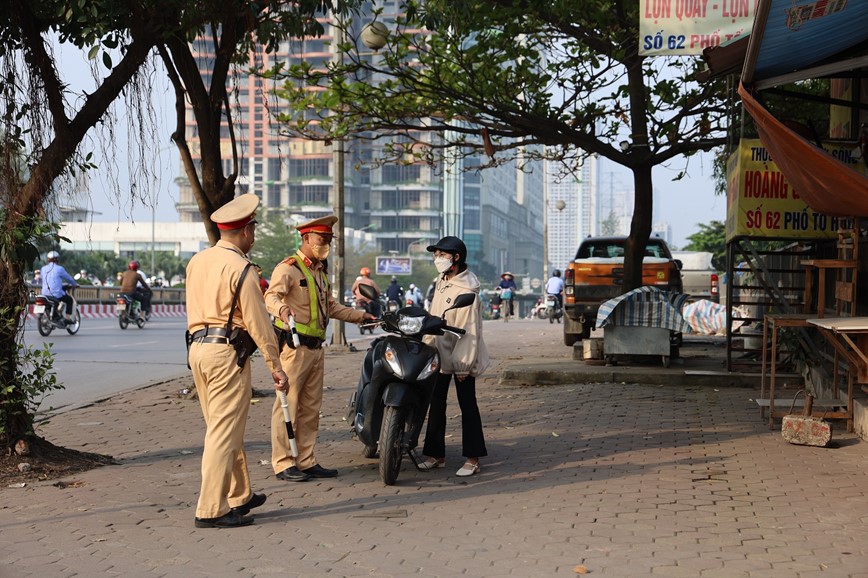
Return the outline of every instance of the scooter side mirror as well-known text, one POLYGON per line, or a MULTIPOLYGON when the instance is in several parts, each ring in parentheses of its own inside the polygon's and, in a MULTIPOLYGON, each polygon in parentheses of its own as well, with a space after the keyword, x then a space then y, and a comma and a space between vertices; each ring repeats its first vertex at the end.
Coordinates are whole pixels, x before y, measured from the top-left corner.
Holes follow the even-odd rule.
POLYGON ((443 316, 448 311, 454 309, 467 307, 473 304, 476 298, 476 295, 472 293, 466 293, 458 296, 450 307, 444 311, 443 316))
POLYGON ((358 290, 366 299, 374 300, 378 297, 375 289, 371 286, 366 284, 360 283, 358 286, 358 290))

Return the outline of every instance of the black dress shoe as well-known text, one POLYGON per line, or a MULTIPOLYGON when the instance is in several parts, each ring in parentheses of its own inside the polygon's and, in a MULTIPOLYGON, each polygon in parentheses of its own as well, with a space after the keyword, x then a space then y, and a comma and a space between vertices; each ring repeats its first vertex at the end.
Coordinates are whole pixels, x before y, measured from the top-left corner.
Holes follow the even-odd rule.
POLYGON ((276 477, 285 481, 302 482, 308 480, 311 476, 304 472, 299 470, 296 466, 291 466, 283 471, 276 474, 276 477))
POLYGON ((250 525, 254 523, 254 518, 250 516, 244 516, 231 509, 230 512, 222 516, 215 518, 195 518, 195 527, 200 528, 232 528, 246 526, 250 525))
POLYGON ((334 469, 329 469, 325 468, 318 464, 315 465, 305 470, 301 470, 301 473, 305 474, 311 477, 318 478, 330 478, 338 476, 338 470, 334 469))
POLYGON ((250 499, 243 505, 231 509, 231 511, 243 516, 248 514, 250 510, 262 506, 266 502, 267 496, 264 494, 258 494, 254 493, 250 499))

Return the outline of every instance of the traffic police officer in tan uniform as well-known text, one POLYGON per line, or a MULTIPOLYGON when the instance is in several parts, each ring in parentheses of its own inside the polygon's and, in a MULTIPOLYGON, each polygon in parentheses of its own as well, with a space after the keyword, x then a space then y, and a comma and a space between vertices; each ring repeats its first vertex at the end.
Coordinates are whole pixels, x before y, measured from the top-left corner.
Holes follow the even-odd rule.
POLYGON ((226 334, 234 294, 238 295, 230 330, 237 328, 246 331, 259 348, 272 374, 276 390, 287 392, 287 377, 280 365, 278 346, 262 296, 256 271, 249 268, 239 288, 239 279, 249 262, 245 255, 254 244, 255 224, 254 215, 260 201, 255 194, 243 194, 210 215, 221 233, 221 238, 215 246, 195 254, 187 266, 186 305, 190 347, 188 356, 206 426, 202 464, 202 480, 195 520, 195 527, 239 527, 254 523, 249 511, 264 504, 266 495, 252 493, 243 442, 252 391, 250 360, 239 367, 237 353, 226 334))
POLYGON ((299 454, 297 459, 292 458, 287 437, 282 409, 277 399, 273 407, 271 430, 272 454, 272 466, 278 478, 288 481, 304 481, 312 477, 323 478, 338 476, 337 470, 326 468, 317 463, 314 453, 323 391, 324 353, 322 347, 329 317, 353 323, 376 319, 373 315, 339 304, 332 296, 325 268, 336 217, 332 215, 313 220, 296 227, 302 238, 302 245, 296 254, 289 257, 276 266, 271 277, 269 289, 264 293, 268 312, 288 325, 290 314, 294 317, 301 344, 297 349, 293 346, 291 337, 281 341, 280 361, 289 376, 288 402, 299 454))

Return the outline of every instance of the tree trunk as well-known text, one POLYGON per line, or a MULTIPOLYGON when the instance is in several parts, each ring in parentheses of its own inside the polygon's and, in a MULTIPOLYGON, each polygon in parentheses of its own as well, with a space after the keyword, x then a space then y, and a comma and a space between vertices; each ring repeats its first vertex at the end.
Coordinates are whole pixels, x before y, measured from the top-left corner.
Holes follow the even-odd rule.
MULTIPOLYGON (((49 106, 55 133, 36 163, 29 167, 28 181, 20 185, 17 174, 5 174, 0 189, 14 192, 2 196, 5 210, 0 238, 9 244, 3 248, 4 259, 0 262, 0 277, 4 280, 0 294, 0 353, 4 362, 0 364, 0 384, 12 387, 10 392, 0 391, 0 404, 4 409, 4 441, 8 446, 29 434, 33 418, 27 411, 28 392, 23 392, 17 376, 19 369, 17 341, 24 319, 20 312, 27 306, 24 273, 23 246, 34 241, 32 222, 43 215, 43 208, 56 178, 65 171, 72 157, 88 131, 102 119, 111 104, 137 74, 153 45, 150 35, 144 31, 128 45, 123 58, 95 91, 90 93, 74 117, 68 120, 61 109, 49 106)), ((62 102, 65 89, 55 74, 54 64, 45 48, 43 36, 33 27, 35 21, 30 13, 21 10, 21 25, 26 28, 28 45, 25 51, 25 61, 34 74, 41 74, 48 102, 62 102)))
POLYGON ((651 233, 651 223, 653 212, 653 202, 652 163, 638 164, 633 168, 634 186, 634 210, 631 222, 630 233, 626 243, 623 291, 626 292, 642 286, 642 264, 646 245, 651 233))
MULTIPOLYGON (((22 329, 21 318, 18 314, 22 306, 26 306, 26 298, 23 279, 23 264, 14 262, 0 262, 0 277, 9 282, 0 283, 0 346, 0 357, 9 361, 0 363, 0 384, 15 384, 17 380, 17 370, 18 352, 17 345, 19 333, 22 329)), ((28 417, 26 403, 22 397, 0 393, 0 403, 4 403, 4 422, 1 427, 6 434, 2 440, 9 448, 30 429, 31 418, 28 417)))

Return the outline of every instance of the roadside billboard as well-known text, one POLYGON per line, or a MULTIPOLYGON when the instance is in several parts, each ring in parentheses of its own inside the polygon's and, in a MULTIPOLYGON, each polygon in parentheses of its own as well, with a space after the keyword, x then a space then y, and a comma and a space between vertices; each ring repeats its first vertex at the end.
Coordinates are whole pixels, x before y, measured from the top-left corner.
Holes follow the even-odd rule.
POLYGON ((412 259, 408 256, 376 256, 376 274, 381 275, 412 275, 412 259))

